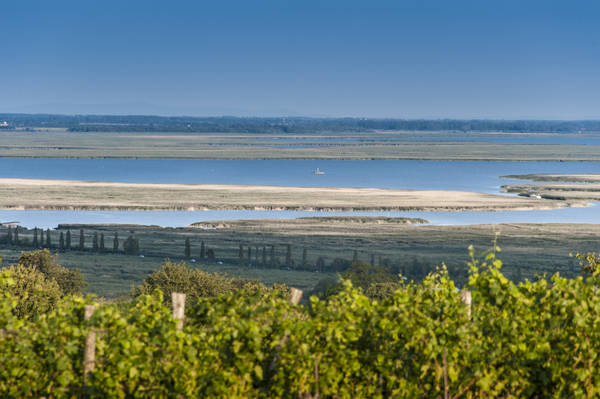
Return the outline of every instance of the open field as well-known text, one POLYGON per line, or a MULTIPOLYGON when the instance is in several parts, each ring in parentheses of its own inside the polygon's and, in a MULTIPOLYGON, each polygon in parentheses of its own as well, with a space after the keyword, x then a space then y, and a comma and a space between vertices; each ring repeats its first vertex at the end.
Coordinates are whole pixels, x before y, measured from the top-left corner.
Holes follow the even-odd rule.
MULTIPOLYGON (((600 250, 600 224, 517 224, 454 226, 436 226, 403 224, 381 218, 356 218, 346 221, 342 218, 313 218, 290 220, 263 220, 203 223, 204 226, 221 226, 215 229, 187 228, 164 228, 145 226, 111 225, 63 226, 63 233, 69 226, 73 235, 73 245, 79 242, 79 227, 84 229, 86 250, 61 252, 58 259, 63 265, 80 267, 90 284, 89 291, 108 297, 128 295, 131 284, 138 284, 145 275, 154 270, 167 258, 178 261, 183 259, 185 238, 189 238, 191 243, 191 257, 196 259, 195 266, 210 271, 225 272, 233 276, 256 278, 269 283, 282 282, 310 291, 320 279, 334 274, 310 271, 321 256, 325 260, 326 272, 335 258, 351 260, 356 249, 357 258, 362 261, 388 264, 410 276, 421 275, 443 262, 449 265, 454 278, 461 283, 465 281, 468 260, 467 247, 472 244, 479 250, 489 249, 497 231, 505 275, 515 278, 532 278, 537 274, 559 272, 564 275, 573 276, 579 273, 579 265, 568 253, 595 251, 600 250), (93 233, 104 234, 108 253, 111 249, 114 232, 118 232, 121 244, 131 231, 139 240, 141 252, 145 257, 106 253, 94 253, 90 251, 93 233), (276 258, 284 262, 288 244, 291 249, 291 259, 296 266, 301 263, 303 249, 307 251, 308 271, 290 270, 281 263, 276 269, 262 263, 262 249, 266 247, 267 255, 273 245, 276 258), (217 260, 223 264, 200 259, 200 242, 214 250, 217 260), (244 248, 244 261, 240 263, 238 257, 240 243, 244 248), (251 260, 247 259, 247 246, 251 247, 251 260)), ((5 264, 15 261, 20 251, 32 249, 25 245, 17 247, 0 244, 0 252, 5 264)), ((21 240, 26 239, 31 242, 32 230, 20 232, 21 240)), ((52 243, 56 248, 59 231, 51 231, 52 243)), ((7 230, 1 229, 0 236, 5 236, 7 230)))
MULTIPOLYGON (((176 159, 346 159, 350 160, 373 159, 531 161, 600 161, 600 152, 595 145, 497 143, 482 141, 401 141, 391 139, 425 137, 430 139, 455 134, 477 138, 485 137, 485 133, 432 132, 381 132, 322 134, 307 135, 287 134, 203 133, 167 133, 69 132, 54 131, 49 132, 0 131, 0 157, 94 158, 153 158, 176 159)), ((507 137, 532 137, 532 133, 503 133, 507 137)))
POLYGON ((426 190, 400 190, 361 188, 299 187, 226 185, 154 184, 30 179, 0 179, 0 209, 92 210, 214 210, 226 209, 237 210, 290 210, 323 211, 482 211, 548 209, 577 205, 566 201, 555 201, 456 191, 426 190))

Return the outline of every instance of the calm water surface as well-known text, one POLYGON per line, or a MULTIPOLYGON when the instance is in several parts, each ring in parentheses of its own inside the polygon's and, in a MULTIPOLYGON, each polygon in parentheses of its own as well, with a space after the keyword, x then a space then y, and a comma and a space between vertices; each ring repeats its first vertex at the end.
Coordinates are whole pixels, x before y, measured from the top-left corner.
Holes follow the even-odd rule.
POLYGON ((0 158, 0 177, 58 179, 158 183, 214 184, 252 184, 298 186, 366 187, 408 189, 434 189, 497 193, 500 185, 512 182, 499 176, 511 174, 544 173, 600 173, 600 163, 588 162, 496 162, 474 161, 343 161, 283 160, 157 160, 113 159, 52 159, 0 158), (317 168, 325 171, 326 175, 313 175, 312 171, 317 168))

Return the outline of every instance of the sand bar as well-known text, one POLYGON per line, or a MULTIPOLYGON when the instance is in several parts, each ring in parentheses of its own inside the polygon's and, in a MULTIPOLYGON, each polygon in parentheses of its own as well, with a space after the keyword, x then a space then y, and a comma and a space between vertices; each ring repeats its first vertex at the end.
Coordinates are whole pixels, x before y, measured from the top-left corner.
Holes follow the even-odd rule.
POLYGON ((519 175, 513 175, 503 176, 501 177, 513 179, 528 180, 539 182, 562 182, 585 183, 600 183, 600 174, 523 174, 519 175))
POLYGON ((551 209, 577 205, 571 202, 457 191, 439 190, 400 190, 365 188, 299 187, 244 185, 201 185, 179 184, 155 184, 29 179, 7 179, 0 179, 0 209, 94 210, 292 210, 315 211, 489 211, 551 209))

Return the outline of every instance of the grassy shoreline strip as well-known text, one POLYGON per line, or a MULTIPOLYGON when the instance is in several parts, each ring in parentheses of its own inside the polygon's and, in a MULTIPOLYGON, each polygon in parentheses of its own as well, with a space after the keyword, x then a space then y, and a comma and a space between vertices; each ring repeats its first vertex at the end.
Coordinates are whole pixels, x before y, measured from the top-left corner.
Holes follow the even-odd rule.
POLYGON ((556 201, 468 192, 444 190, 400 190, 369 188, 306 187, 242 185, 204 185, 127 183, 5 178, 0 180, 0 209, 81 210, 239 210, 341 211, 490 211, 552 209, 578 205, 567 201, 556 201))

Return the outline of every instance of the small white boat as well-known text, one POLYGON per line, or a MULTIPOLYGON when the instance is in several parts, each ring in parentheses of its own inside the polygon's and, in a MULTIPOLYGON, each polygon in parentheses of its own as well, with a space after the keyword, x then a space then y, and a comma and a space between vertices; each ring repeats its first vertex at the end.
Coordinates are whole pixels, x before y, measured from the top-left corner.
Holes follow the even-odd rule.
POLYGON ((316 168, 312 173, 315 175, 324 175, 325 173, 326 172, 322 171, 318 168, 316 168))

